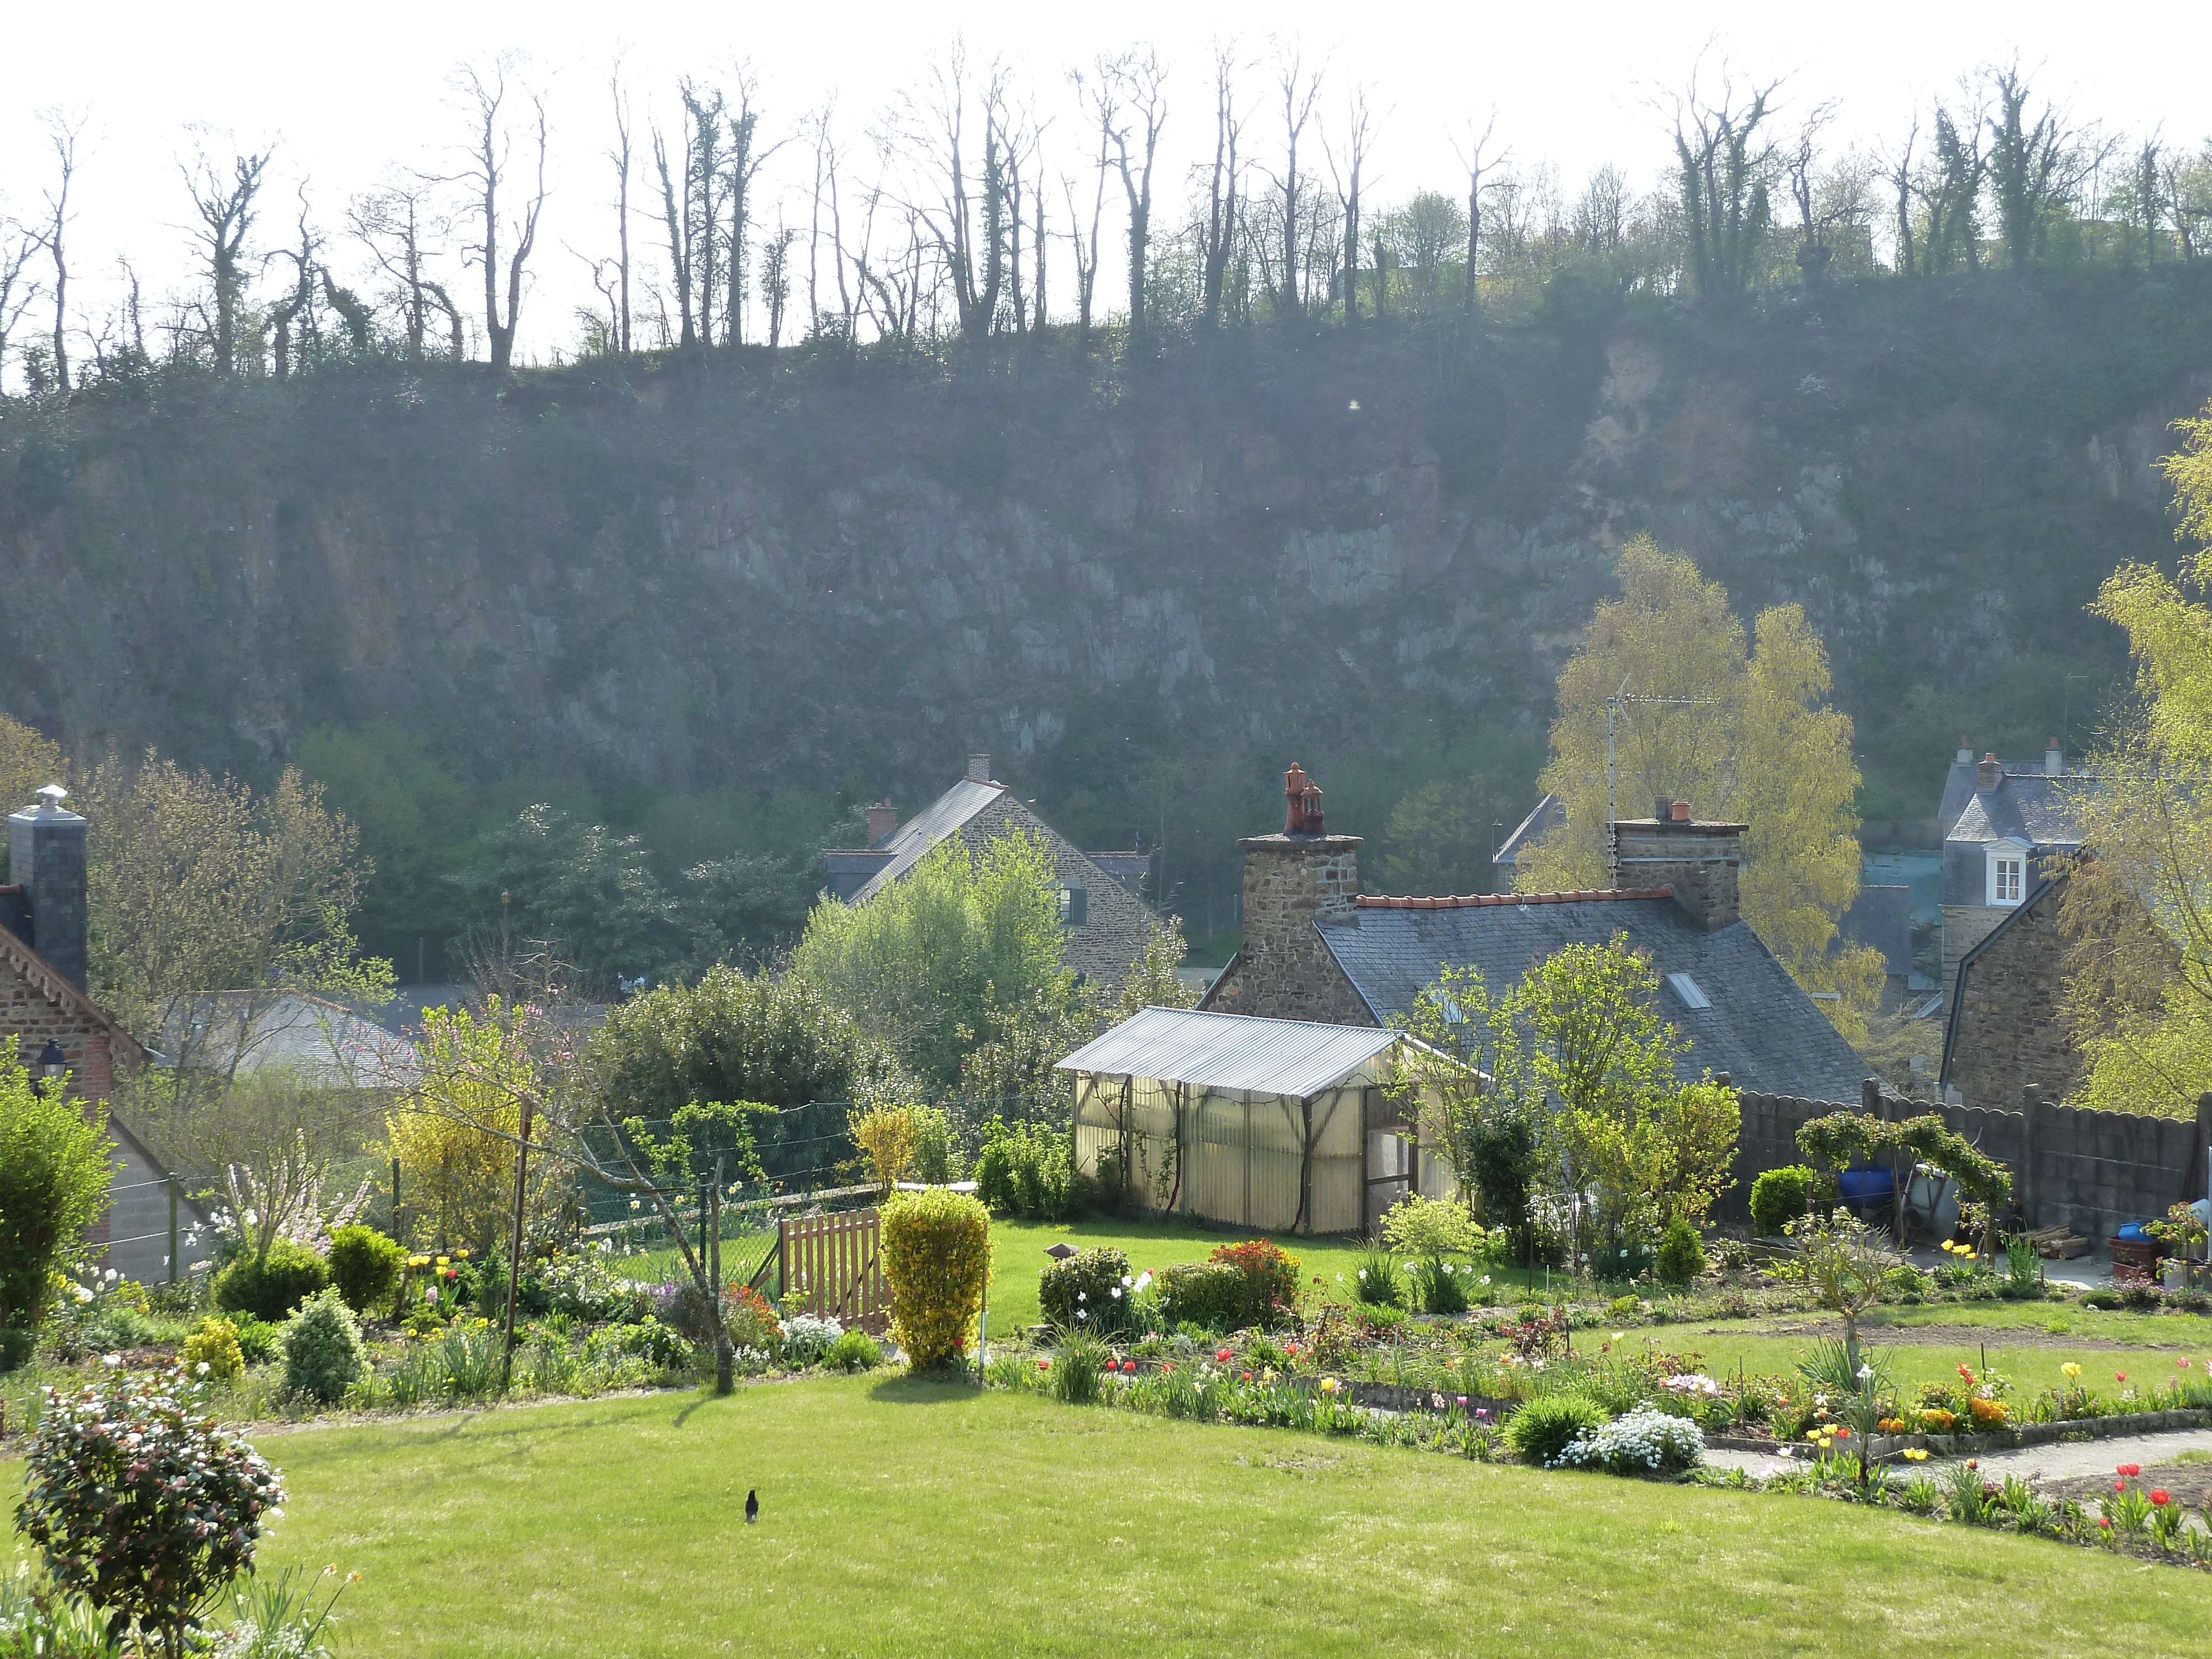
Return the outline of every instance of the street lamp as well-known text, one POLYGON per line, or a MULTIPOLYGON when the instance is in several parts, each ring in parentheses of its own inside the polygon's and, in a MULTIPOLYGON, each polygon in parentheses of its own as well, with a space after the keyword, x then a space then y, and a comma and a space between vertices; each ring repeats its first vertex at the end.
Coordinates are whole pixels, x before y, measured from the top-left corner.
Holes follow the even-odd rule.
POLYGON ((43 1079, 49 1084, 57 1084, 67 1070, 67 1056, 57 1040, 50 1037, 46 1042, 39 1058, 39 1070, 43 1079))

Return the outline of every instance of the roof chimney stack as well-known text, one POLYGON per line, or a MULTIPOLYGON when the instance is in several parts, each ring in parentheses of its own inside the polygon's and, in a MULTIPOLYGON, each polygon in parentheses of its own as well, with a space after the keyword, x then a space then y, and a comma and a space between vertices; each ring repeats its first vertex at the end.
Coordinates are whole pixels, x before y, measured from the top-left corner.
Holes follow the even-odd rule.
POLYGON ((1977 768, 1977 789, 1978 793, 1987 793, 1997 789, 2002 782, 2002 765, 1991 751, 1985 754, 1977 768))
POLYGON ((867 816, 867 844, 870 848, 880 848, 896 832, 898 823, 897 815, 890 799, 887 798, 869 806, 867 816))
POLYGON ((1738 823, 1709 823, 1694 820, 1688 802, 1661 799, 1652 819, 1621 821, 1613 825, 1620 866, 1619 886, 1631 890, 1670 886, 1678 905, 1709 933, 1728 927, 1740 920, 1739 883, 1742 836, 1748 825, 1738 823))
POLYGON ((1971 744, 1968 738, 1962 735, 1958 750, 1955 756, 1955 762, 1959 764, 1972 764, 1974 757, 1971 744))
POLYGON ((2063 750, 2058 738, 2054 735, 2049 739, 2044 757, 2044 772, 2047 776, 2060 776, 2063 771, 2063 750))
POLYGON ((987 753, 969 753, 965 776, 966 781, 987 784, 994 781, 991 774, 991 757, 987 753))
POLYGON ((1319 787, 1295 763, 1285 775, 1286 818, 1283 833, 1243 838, 1243 939, 1237 957, 1204 1006, 1222 1012, 1291 1018, 1355 1022, 1365 1018, 1316 928, 1358 925, 1359 837, 1325 832, 1319 787))
POLYGON ((68 790, 52 783, 39 789, 40 802, 12 814, 8 821, 11 875, 21 889, 32 933, 26 943, 81 992, 87 985, 88 926, 86 819, 62 806, 68 790))

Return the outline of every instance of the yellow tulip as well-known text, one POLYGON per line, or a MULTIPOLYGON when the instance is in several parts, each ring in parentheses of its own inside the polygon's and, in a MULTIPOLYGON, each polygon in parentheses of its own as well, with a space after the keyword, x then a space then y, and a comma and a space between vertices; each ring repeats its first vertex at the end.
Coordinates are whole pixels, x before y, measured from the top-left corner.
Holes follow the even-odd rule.
POLYGON ((2066 1362, 2061 1368, 2063 1373, 2070 1379, 2076 1379, 2081 1376, 2081 1367, 2077 1362, 2066 1362))

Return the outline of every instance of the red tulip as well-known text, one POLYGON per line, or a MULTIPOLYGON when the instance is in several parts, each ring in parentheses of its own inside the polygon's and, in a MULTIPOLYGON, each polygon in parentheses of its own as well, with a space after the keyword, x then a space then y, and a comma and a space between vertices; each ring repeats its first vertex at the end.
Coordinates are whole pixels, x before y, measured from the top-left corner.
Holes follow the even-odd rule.
POLYGON ((2122 1383, 2125 1382, 2127 1379, 2125 1371, 2115 1372, 2116 1381, 2122 1383))
POLYGON ((1226 1346, 1217 1352, 1217 1363, 1228 1364, 1233 1357, 1233 1351, 1226 1346))
POLYGON ((2140 1464, 2130 1462, 2118 1466, 2116 1472, 2123 1475, 2132 1477, 2141 1476, 2142 1469, 2140 1464))
POLYGON ((1049 1368, 1049 1361, 1045 1359, 1038 1359, 1037 1365, 1040 1371, 1048 1371, 1049 1368))
POLYGON ((1249 1382, 1253 1381, 1253 1375, 1250 1371, 1247 1370, 1241 1373, 1241 1381, 1249 1382))
POLYGON ((2163 1489, 2154 1489, 2149 1495, 2151 1503, 2154 1505, 2163 1507, 2171 1501, 2170 1494, 2163 1489))
POLYGON ((1121 1369, 1125 1374, 1134 1373, 1138 1368, 1136 1363, 1133 1358, 1122 1361, 1121 1369))
POLYGON ((2100 1517, 2098 1523, 2100 1528, 2108 1529, 2114 1524, 2110 1518, 2100 1517))
POLYGON ((2116 1480, 2112 1485, 2112 1490, 2116 1492, 2124 1492, 2126 1488, 2124 1480, 2116 1480))

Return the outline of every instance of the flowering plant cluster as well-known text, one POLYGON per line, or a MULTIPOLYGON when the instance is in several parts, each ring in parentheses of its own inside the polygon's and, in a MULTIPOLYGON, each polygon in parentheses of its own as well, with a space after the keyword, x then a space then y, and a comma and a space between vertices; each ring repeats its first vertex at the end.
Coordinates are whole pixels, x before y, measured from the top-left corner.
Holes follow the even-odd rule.
POLYGON ((781 1322, 781 1334, 786 1357, 793 1365, 802 1366, 816 1364, 824 1352, 843 1334, 843 1327, 836 1318, 798 1312, 786 1317, 781 1322))
POLYGON ((18 1529, 41 1550, 55 1583, 109 1613, 111 1632, 118 1637, 131 1626, 161 1636, 173 1650, 203 1605, 252 1562, 265 1520, 281 1515, 282 1488, 277 1474, 248 1444, 196 1409, 204 1385, 190 1381, 181 1367, 165 1373, 128 1371, 111 1355, 108 1376, 71 1395, 46 1389, 45 1410, 32 1444, 18 1529))
POLYGON ((1639 1407, 1599 1428, 1582 1433, 1566 1445, 1548 1467, 1597 1468, 1611 1474, 1680 1473, 1703 1462, 1704 1437, 1695 1422, 1647 1407, 1639 1407))

